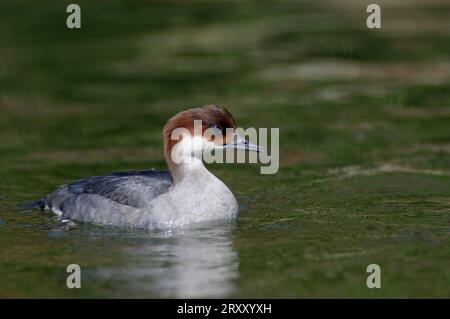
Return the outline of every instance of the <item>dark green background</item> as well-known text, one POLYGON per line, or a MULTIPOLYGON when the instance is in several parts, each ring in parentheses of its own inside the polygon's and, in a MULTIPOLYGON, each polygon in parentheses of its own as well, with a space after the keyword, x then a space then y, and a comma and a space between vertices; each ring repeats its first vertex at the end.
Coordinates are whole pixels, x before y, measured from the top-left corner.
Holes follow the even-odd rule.
MULTIPOLYGON (((450 4, 446 1, 382 1, 382 29, 370 30, 365 26, 367 1, 77 1, 82 10, 82 30, 70 30, 65 27, 67 1, 4 1, 0 1, 0 297, 180 297, 179 287, 164 290, 168 283, 178 283, 170 273, 154 273, 158 246, 169 256, 185 236, 174 234, 156 238, 152 233, 110 229, 81 224, 70 230, 60 226, 51 214, 15 209, 17 203, 37 198, 74 179, 128 169, 165 168, 162 152, 161 129, 168 117, 189 107, 214 103, 229 107, 241 127, 280 127, 280 172, 275 175, 260 175, 258 165, 214 165, 211 169, 232 189, 243 207, 241 217, 231 230, 225 229, 225 241, 234 257, 223 266, 235 275, 212 284, 229 287, 214 294, 198 288, 196 296, 253 297, 450 297, 450 217, 450 4), (78 262, 83 270, 83 289, 65 289, 66 265, 78 262), (382 288, 371 290, 366 287, 366 266, 374 262, 382 266, 382 288), (137 276, 137 269, 149 271, 137 276)), ((182 257, 179 261, 163 258, 157 269, 179 269, 189 272, 182 257)), ((201 231, 193 233, 192 253, 196 252, 195 239, 204 235, 201 231)))

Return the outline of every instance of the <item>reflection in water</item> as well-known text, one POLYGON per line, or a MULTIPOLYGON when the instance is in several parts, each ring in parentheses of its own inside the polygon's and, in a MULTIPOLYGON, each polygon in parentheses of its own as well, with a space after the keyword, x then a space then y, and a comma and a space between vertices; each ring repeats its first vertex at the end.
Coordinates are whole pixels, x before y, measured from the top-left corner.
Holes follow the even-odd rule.
POLYGON ((97 276, 118 279, 135 293, 143 293, 147 292, 159 297, 192 298, 209 297, 225 297, 233 292, 236 279, 239 275, 238 270, 239 264, 238 255, 233 247, 231 238, 233 225, 216 225, 191 228, 180 231, 162 232, 149 235, 147 233, 143 243, 139 241, 139 245, 128 246, 123 249, 128 262, 126 269, 102 269, 97 276))

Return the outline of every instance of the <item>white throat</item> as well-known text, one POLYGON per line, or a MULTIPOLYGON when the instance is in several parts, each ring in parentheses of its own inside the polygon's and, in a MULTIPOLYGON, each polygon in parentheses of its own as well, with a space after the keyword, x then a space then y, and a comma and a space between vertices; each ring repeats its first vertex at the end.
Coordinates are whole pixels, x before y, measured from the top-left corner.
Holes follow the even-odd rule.
POLYGON ((202 158, 204 148, 212 147, 212 143, 204 139, 200 136, 193 136, 189 134, 183 134, 181 141, 174 145, 170 154, 172 162, 175 164, 176 170, 173 174, 177 182, 182 180, 195 178, 201 180, 210 175, 214 177, 214 175, 210 173, 204 165, 202 158))

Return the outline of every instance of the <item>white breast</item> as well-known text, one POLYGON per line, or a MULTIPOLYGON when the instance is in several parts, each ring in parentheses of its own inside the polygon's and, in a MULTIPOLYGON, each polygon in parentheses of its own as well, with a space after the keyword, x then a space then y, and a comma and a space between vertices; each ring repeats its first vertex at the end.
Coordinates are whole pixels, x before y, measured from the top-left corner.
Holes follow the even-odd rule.
POLYGON ((189 172, 181 181, 174 186, 165 194, 153 201, 147 209, 151 212, 148 215, 153 227, 161 228, 182 226, 187 224, 209 222, 223 220, 228 220, 236 218, 239 210, 237 201, 232 193, 224 183, 212 174, 202 164, 197 167, 190 167, 189 172))

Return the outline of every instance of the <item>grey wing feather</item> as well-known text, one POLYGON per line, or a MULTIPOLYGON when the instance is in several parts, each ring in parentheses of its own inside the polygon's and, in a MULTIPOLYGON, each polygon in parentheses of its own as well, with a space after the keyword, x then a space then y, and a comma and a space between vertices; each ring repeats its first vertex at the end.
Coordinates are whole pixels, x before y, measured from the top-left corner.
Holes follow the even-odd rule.
POLYGON ((100 196, 120 204, 139 208, 160 195, 168 191, 173 182, 170 172, 164 171, 149 170, 147 171, 139 171, 114 173, 104 176, 95 176, 73 182, 63 186, 56 191, 45 198, 45 203, 47 207, 51 209, 54 207, 59 208, 63 202, 67 199, 79 196, 83 194, 90 194, 100 196))

